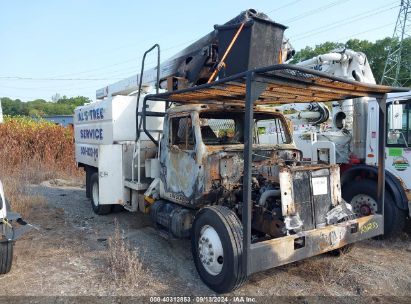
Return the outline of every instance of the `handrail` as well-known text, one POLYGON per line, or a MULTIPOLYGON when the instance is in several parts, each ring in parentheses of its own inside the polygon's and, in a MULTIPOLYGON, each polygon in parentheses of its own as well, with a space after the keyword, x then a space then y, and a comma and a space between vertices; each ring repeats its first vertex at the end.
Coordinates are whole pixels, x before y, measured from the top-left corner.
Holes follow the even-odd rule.
POLYGON ((140 136, 141 122, 141 118, 140 120, 138 119, 139 115, 139 102, 141 94, 142 83, 144 71, 144 62, 145 64, 146 55, 156 48, 157 48, 157 71, 156 90, 156 94, 160 93, 159 92, 159 88, 160 68, 160 48, 159 44, 155 44, 149 49, 144 53, 142 60, 141 68, 141 72, 139 78, 139 82, 137 99, 136 116, 136 141, 138 141, 140 136))

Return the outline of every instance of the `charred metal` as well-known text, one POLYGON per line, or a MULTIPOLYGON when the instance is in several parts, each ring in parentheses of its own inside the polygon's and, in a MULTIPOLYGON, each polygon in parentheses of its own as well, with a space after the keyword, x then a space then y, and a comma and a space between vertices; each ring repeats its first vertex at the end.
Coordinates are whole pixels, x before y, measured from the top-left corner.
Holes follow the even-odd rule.
MULTIPOLYGON (((207 205, 221 205, 235 211, 242 218, 244 166, 244 108, 236 106, 198 105, 171 107, 165 116, 165 133, 160 143, 161 151, 160 156, 162 191, 161 196, 172 202, 194 209, 199 209, 207 205)), ((252 227, 255 239, 278 237, 325 226, 327 222, 327 213, 342 203, 339 187, 339 166, 323 164, 309 164, 302 162, 302 154, 291 141, 289 126, 282 114, 265 107, 256 107, 254 113, 256 129, 253 140, 252 169, 252 227), (274 144, 259 144, 259 132, 263 132, 260 125, 266 126, 265 121, 270 121, 272 130, 278 132, 278 142, 274 144)), ((341 220, 344 216, 333 215, 341 220)))

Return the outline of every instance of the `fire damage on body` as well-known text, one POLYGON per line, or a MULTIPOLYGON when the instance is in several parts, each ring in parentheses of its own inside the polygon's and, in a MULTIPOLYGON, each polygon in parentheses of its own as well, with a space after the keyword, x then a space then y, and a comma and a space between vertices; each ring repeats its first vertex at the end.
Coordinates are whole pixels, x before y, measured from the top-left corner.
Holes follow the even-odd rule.
MULTIPOLYGON (((214 31, 178 54, 161 67, 159 46, 155 45, 144 54, 141 74, 107 88, 102 95, 137 92, 135 115, 135 149, 131 166, 133 171, 136 163, 140 173, 141 143, 151 140, 155 147, 155 158, 144 160, 145 171, 149 172, 147 184, 141 183, 139 173, 135 184, 134 179, 119 182, 130 192, 130 206, 136 199, 140 211, 148 210, 155 225, 170 236, 180 238, 190 237, 194 263, 203 282, 214 291, 222 293, 238 288, 253 273, 344 247, 348 244, 378 235, 383 233, 383 215, 378 213, 357 219, 349 206, 341 197, 339 167, 328 163, 306 162, 292 140, 290 127, 282 114, 269 106, 282 104, 336 101, 361 97, 375 97, 379 105, 379 127, 384 134, 386 94, 400 89, 355 82, 300 67, 280 63, 289 58, 293 51, 284 46, 283 33, 286 27, 253 10, 249 10, 221 26, 216 26, 214 31), (156 47, 158 52, 156 68, 143 75, 145 55, 156 47), (140 108, 143 79, 156 83, 156 94, 146 95, 140 108), (146 120, 161 117, 162 132, 146 120), (272 135, 268 145, 261 139, 267 134, 272 135), (167 92, 159 93, 160 88, 167 88, 167 92), (138 91, 133 85, 138 79, 138 91), (162 108, 154 109, 160 103, 162 108)), ((378 138, 378 201, 384 206, 384 186, 385 181, 383 156, 384 138, 378 138)), ((93 209, 100 207, 97 194, 92 201, 93 209)), ((94 187, 98 190, 99 175, 95 172, 94 187)))
MULTIPOLYGON (((212 105, 194 105, 171 108, 165 118, 165 132, 160 144, 161 183, 162 187, 160 197, 193 210, 185 214, 187 223, 194 218, 194 210, 207 206, 216 205, 224 206, 234 211, 240 219, 242 215, 244 168, 244 108, 236 107, 223 107, 212 105)), ((267 107, 256 107, 254 117, 256 126, 262 121, 270 123, 270 132, 276 132, 277 144, 259 144, 259 127, 255 130, 253 140, 252 171, 252 218, 253 240, 274 238, 309 230, 350 218, 354 215, 341 198, 339 187, 339 167, 332 165, 322 164, 308 165, 302 161, 301 151, 296 148, 291 139, 289 127, 283 115, 267 107)), ((191 229, 190 225, 186 225, 186 229, 191 229)), ((189 235, 187 230, 183 235, 189 235)))
MULTIPOLYGON (((383 104, 386 93, 395 88, 355 83, 302 68, 285 65, 275 65, 270 67, 257 69, 193 88, 145 96, 142 115, 143 132, 159 147, 160 174, 144 194, 153 202, 150 207, 150 214, 154 222, 176 237, 191 237, 194 262, 202 280, 212 289, 218 292, 225 292, 239 287, 249 274, 288 263, 333 250, 341 250, 351 243, 378 235, 383 232, 383 218, 381 213, 357 218, 350 205, 342 199, 339 166, 328 163, 305 161, 292 140, 290 127, 282 113, 267 105, 282 103, 339 100, 357 96, 375 96, 380 104, 380 128, 384 128, 383 104), (150 116, 164 116, 163 135, 158 143, 147 129, 145 119, 150 116), (168 106, 165 113, 146 111, 148 101, 164 101, 168 106), (272 140, 270 144, 261 144, 260 139, 269 132, 272 140)), ((383 201, 384 167, 382 156, 379 160, 379 200, 383 201)), ((379 141, 379 147, 384 147, 383 138, 379 141)))

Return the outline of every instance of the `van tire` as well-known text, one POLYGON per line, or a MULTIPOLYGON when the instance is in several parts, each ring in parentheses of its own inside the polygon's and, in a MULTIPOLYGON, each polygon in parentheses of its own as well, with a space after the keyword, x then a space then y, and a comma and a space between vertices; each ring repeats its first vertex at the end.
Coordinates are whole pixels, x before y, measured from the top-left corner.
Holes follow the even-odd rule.
POLYGON ((196 268, 202 280, 209 288, 218 293, 226 293, 238 288, 246 281, 247 277, 242 265, 243 244, 242 231, 242 224, 234 212, 227 208, 222 206, 212 206, 201 209, 197 214, 193 223, 191 240, 193 257, 196 268), (207 249, 203 252, 202 245, 206 248, 211 248, 216 252, 211 255, 207 249), (210 238, 211 240, 207 237, 207 231, 211 231, 211 236, 216 236, 210 238), (213 272, 214 266, 221 267, 218 271, 213 272), (211 265, 207 265, 204 261, 210 261, 211 265), (217 265, 216 260, 221 265, 217 265))
POLYGON ((90 187, 91 205, 94 212, 98 215, 105 215, 110 213, 112 209, 112 205, 100 205, 99 202, 99 176, 97 172, 96 172, 91 175, 90 182, 90 187))
POLYGON ((11 269, 13 257, 13 245, 14 245, 12 241, 4 241, 0 242, 0 275, 2 275, 8 273, 11 269))

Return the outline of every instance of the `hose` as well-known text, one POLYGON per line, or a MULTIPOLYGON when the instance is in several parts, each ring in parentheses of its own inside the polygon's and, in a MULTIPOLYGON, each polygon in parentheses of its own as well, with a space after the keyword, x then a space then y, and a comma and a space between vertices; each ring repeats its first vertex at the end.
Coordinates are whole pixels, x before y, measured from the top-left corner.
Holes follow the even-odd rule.
POLYGON ((263 206, 268 198, 274 196, 280 196, 281 194, 281 190, 277 189, 278 190, 268 190, 262 193, 258 202, 258 205, 263 206))

